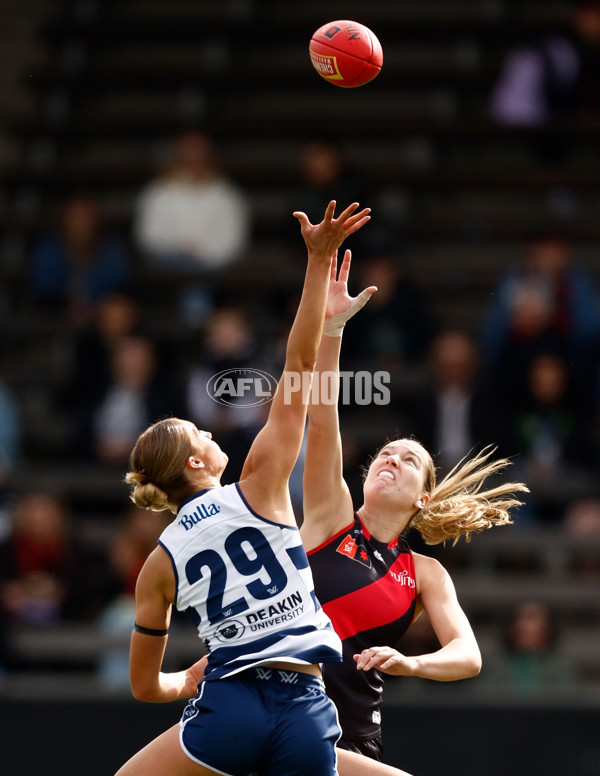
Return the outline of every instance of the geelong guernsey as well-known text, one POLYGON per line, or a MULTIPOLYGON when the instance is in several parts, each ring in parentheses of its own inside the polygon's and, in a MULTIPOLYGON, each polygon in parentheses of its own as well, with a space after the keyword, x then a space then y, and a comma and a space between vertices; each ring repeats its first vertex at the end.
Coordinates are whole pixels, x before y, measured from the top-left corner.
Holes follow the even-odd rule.
POLYGON ((237 483, 199 492, 181 504, 176 517, 160 536, 159 543, 171 558, 176 580, 176 607, 191 616, 206 647, 209 657, 205 676, 207 680, 222 678, 271 661, 311 664, 341 660, 341 642, 315 596, 312 575, 297 527, 284 525, 266 519, 251 510, 237 483))
POLYGON ((372 538, 356 514, 354 522, 323 544, 308 553, 317 595, 342 640, 343 648, 343 663, 324 666, 324 678, 328 694, 337 706, 343 738, 365 740, 379 735, 381 717, 382 673, 375 669, 366 672, 357 670, 353 655, 373 646, 394 646, 412 623, 416 599, 416 588, 413 558, 407 542, 402 538, 387 545, 372 538))

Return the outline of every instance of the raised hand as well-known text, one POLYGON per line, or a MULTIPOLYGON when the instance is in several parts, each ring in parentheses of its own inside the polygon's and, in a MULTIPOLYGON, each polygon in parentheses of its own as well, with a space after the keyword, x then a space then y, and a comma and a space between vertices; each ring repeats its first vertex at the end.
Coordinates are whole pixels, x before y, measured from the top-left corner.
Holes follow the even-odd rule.
POLYGON ((300 211, 296 211, 292 214, 299 220, 301 227, 301 232, 310 255, 316 255, 329 260, 347 237, 362 228, 370 219, 370 207, 356 212, 360 204, 354 203, 348 207, 335 219, 334 215, 336 202, 332 200, 327 207, 323 221, 316 225, 311 224, 306 214, 300 211))
POLYGON ((363 290, 355 297, 351 297, 348 292, 348 279, 351 262, 351 251, 346 249, 338 276, 337 269, 337 250, 331 261, 331 268, 326 311, 326 318, 323 331, 327 336, 341 336, 345 323, 362 308, 377 290, 377 286, 370 286, 363 290))
POLYGON ((326 318, 348 310, 352 306, 360 299, 362 303, 356 310, 360 309, 377 290, 377 286, 370 286, 365 289, 356 297, 350 297, 348 290, 348 280, 351 264, 352 255, 350 250, 346 250, 338 274, 337 269, 337 252, 332 256, 331 271, 327 301, 326 318))

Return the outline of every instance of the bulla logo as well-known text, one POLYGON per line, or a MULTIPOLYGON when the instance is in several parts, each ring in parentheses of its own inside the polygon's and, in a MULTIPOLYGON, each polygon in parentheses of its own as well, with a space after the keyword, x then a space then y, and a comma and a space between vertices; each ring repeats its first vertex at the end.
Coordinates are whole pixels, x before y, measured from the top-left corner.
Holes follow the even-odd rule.
POLYGON ((215 504, 199 504, 191 514, 185 514, 181 519, 177 521, 179 525, 183 526, 186 531, 190 530, 195 525, 201 521, 220 512, 220 507, 215 504))

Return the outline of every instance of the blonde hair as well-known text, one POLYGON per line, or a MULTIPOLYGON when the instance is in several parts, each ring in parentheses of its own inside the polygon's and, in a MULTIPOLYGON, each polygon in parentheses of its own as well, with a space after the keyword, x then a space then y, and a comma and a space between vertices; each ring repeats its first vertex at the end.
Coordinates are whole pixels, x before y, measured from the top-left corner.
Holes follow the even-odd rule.
POLYGON ((433 546, 453 539, 453 546, 463 536, 468 543, 471 534, 499 525, 504 525, 513 523, 510 511, 524 503, 513 496, 517 492, 530 492, 523 482, 509 482, 483 490, 485 481, 511 464, 507 458, 489 460, 497 448, 490 445, 472 457, 462 458, 438 484, 435 465, 429 452, 414 438, 395 439, 418 447, 425 464, 424 488, 429 497, 427 505, 415 513, 407 526, 407 530, 413 528, 418 531, 426 544, 433 546))
POLYGON ((483 489, 487 479, 505 469, 511 462, 505 458, 489 460, 497 448, 488 446, 471 458, 463 457, 440 482, 436 483, 435 467, 428 452, 427 456, 431 462, 425 484, 430 497, 428 503, 413 516, 409 525, 420 533, 426 545, 435 545, 451 539, 455 545, 462 535, 469 542, 471 533, 478 532, 499 525, 504 525, 513 523, 510 511, 524 503, 514 496, 514 492, 530 492, 523 482, 509 482, 483 489))
POLYGON ((139 436, 131 452, 129 461, 130 471, 125 475, 125 480, 131 487, 130 499, 138 506, 145 509, 158 512, 168 510, 176 514, 179 503, 186 498, 190 491, 190 484, 185 472, 185 466, 188 459, 194 452, 184 421, 177 418, 167 418, 152 425, 139 436))

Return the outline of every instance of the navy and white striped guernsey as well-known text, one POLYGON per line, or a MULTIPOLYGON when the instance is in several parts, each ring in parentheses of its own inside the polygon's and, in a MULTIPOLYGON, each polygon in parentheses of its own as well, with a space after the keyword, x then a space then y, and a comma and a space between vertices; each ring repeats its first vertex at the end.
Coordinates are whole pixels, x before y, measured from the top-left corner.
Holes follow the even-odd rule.
POLYGON ((254 512, 246 501, 239 486, 235 483, 201 491, 182 503, 174 520, 161 534, 159 543, 171 558, 176 580, 176 608, 190 614, 207 649, 209 658, 205 676, 207 680, 222 678, 271 661, 310 664, 341 661, 341 642, 315 596, 312 574, 297 528, 270 521, 254 512))

